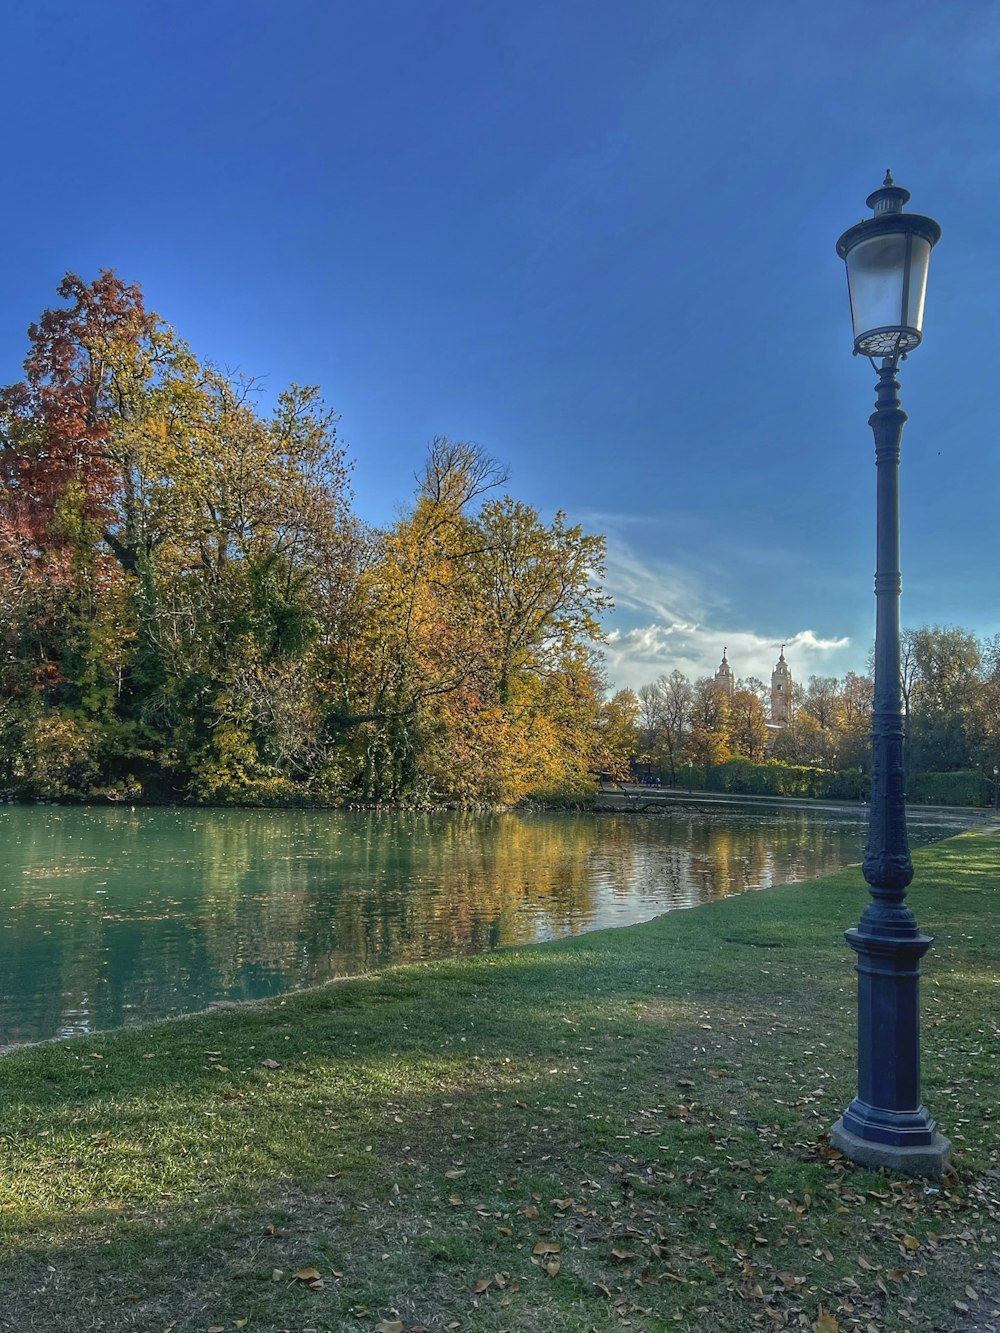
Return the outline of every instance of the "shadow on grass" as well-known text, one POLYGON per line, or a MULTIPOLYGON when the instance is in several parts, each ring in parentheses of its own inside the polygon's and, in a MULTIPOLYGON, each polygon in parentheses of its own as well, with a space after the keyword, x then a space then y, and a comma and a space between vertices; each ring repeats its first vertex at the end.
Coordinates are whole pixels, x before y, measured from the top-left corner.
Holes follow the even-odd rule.
MULTIPOLYGON (((825 1235, 841 1234, 847 1256, 863 1243, 867 1220, 830 1196, 829 1208, 784 1203, 842 1170, 823 1153, 824 1132, 853 1092, 853 972, 842 932, 865 903, 859 873, 851 871, 815 883, 729 899, 625 931, 603 932, 552 945, 397 971, 288 998, 25 1051, 0 1062, 0 1236, 4 1250, 0 1329, 148 1328, 209 1326, 371 1328, 379 1313, 395 1310, 434 1329, 460 1318, 463 1328, 542 1327, 657 1328, 680 1312, 688 1327, 750 1328, 745 1298, 732 1284, 735 1247, 786 1247, 791 1217, 800 1264, 825 1235), (558 1244, 559 1272, 548 1271, 538 1244, 558 1244), (290 1276, 305 1267, 321 1272, 321 1291, 290 1276), (693 1322, 706 1299, 725 1323, 693 1322)), ((996 850, 961 857, 946 845, 923 855, 940 880, 938 912, 955 905, 955 880, 995 884, 996 850)), ((842 1277, 837 1258, 811 1262, 823 1283, 842 1277)), ((950 976, 962 986, 962 955, 955 953, 950 976)))

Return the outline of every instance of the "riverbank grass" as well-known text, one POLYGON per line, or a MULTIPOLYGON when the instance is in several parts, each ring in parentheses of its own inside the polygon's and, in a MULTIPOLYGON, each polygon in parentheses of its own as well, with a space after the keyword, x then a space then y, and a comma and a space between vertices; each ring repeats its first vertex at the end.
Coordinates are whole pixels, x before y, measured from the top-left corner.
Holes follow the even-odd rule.
POLYGON ((936 943, 924 969, 924 1097, 955 1145, 956 1174, 930 1186, 855 1169, 829 1148, 828 1129, 855 1092, 855 977, 842 930, 855 923, 867 896, 858 870, 669 914, 647 925, 425 967, 407 967, 274 1002, 20 1051, 0 1062, 0 1329, 317 1331, 512 1330, 859 1330, 950 1329, 995 1307, 987 1274, 1000 1247, 995 1190, 1000 1138, 995 1127, 1000 963, 1000 837, 968 834, 918 853, 912 904, 936 943))

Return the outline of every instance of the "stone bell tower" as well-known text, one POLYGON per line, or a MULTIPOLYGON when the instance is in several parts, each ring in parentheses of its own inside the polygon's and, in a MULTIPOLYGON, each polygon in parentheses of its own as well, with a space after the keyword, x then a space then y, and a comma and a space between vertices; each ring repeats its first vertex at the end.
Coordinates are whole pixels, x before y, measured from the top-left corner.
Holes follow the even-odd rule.
POLYGON ((772 673, 771 682, 771 694, 770 725, 776 727, 786 727, 793 719, 792 690, 793 683, 792 676, 784 657, 784 644, 782 644, 779 658, 772 673))
POLYGON ((732 700, 735 689, 735 678, 727 659, 727 648, 724 647, 722 660, 715 676, 715 681, 725 692, 728 699, 732 700))

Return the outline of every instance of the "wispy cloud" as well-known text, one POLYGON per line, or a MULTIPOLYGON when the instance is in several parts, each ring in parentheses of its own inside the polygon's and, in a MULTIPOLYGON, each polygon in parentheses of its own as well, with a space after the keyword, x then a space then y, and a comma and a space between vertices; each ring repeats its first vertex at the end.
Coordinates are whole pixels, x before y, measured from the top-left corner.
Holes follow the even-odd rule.
MULTIPOLYGON (((616 611, 608 620, 608 640, 604 652, 609 678, 614 688, 637 688, 676 668, 692 679, 715 673, 725 648, 737 677, 757 676, 768 682, 783 640, 752 629, 734 627, 729 604, 710 586, 717 585, 714 573, 702 578, 672 563, 644 559, 617 536, 609 536, 606 587, 615 600, 616 611)), ((786 656, 795 679, 804 680, 811 674, 836 673, 835 658, 851 645, 848 637, 824 638, 811 628, 801 628, 784 640, 786 656)))

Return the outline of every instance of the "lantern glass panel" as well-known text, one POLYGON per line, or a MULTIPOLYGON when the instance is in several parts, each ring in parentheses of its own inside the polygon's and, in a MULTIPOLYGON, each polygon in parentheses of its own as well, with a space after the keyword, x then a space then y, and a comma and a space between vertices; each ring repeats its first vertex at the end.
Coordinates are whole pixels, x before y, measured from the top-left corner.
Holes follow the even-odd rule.
POLYGON ((910 272, 907 308, 905 315, 905 324, 921 333, 922 328, 931 246, 929 240, 914 234, 911 239, 910 272))
POLYGON ((866 332, 877 329, 901 328, 903 309, 903 293, 907 238, 905 234, 878 235, 855 245, 847 256, 850 293, 855 339, 859 341, 866 332))

